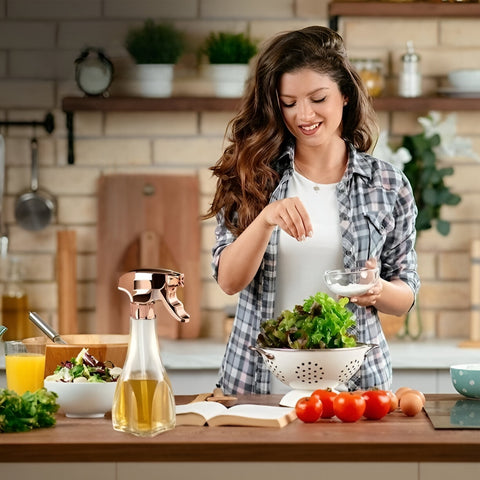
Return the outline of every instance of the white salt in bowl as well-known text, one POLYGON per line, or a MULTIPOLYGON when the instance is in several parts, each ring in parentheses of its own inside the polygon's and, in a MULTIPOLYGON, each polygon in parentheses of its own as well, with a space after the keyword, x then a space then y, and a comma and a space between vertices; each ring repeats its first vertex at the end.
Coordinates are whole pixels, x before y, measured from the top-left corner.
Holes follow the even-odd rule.
POLYGON ((352 297, 366 293, 371 288, 375 285, 379 278, 379 267, 371 268, 361 267, 363 268, 329 270, 325 272, 324 276, 326 284, 331 292, 339 296, 346 297, 352 297))

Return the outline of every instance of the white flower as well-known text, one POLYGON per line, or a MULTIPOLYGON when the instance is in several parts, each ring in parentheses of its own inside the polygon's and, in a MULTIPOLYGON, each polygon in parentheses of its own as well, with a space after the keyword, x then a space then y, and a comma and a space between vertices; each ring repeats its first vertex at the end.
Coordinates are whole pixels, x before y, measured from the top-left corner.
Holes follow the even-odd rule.
POLYGON ((442 122, 442 117, 440 113, 435 111, 430 111, 427 117, 419 117, 418 122, 422 125, 426 137, 430 138, 437 134, 440 138, 440 144, 433 149, 436 154, 439 158, 452 157, 459 155, 479 160, 479 156, 472 149, 471 140, 457 136, 456 122, 457 118, 455 113, 449 114, 442 122))
POLYGON ((401 147, 395 152, 391 149, 388 143, 388 131, 382 131, 379 136, 375 147, 373 153, 374 156, 380 159, 387 161, 401 170, 403 170, 405 163, 409 162, 412 158, 410 153, 407 148, 401 147))

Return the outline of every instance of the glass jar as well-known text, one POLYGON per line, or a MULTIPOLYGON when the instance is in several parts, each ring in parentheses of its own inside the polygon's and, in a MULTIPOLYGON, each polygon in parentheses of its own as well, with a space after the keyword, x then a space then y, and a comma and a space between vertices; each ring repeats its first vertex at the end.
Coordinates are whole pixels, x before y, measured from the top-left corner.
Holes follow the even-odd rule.
POLYGON ((385 85, 382 62, 380 59, 357 59, 351 61, 357 70, 367 90, 368 94, 372 97, 378 97, 383 93, 385 85))

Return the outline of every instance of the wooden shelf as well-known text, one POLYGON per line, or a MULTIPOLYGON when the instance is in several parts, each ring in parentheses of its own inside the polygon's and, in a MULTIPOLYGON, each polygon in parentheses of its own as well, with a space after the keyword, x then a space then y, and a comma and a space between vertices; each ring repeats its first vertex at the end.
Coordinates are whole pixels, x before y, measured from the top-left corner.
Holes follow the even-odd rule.
POLYGON ((198 97, 172 97, 158 98, 136 97, 65 97, 62 101, 62 110, 66 112, 81 111, 190 111, 236 111, 240 103, 240 98, 198 97))
MULTIPOLYGON (((236 111, 240 104, 240 98, 196 97, 175 97, 157 98, 135 97, 65 97, 62 101, 62 109, 66 114, 68 150, 68 164, 74 164, 74 139, 73 118, 74 112, 83 111, 98 111, 105 112, 124 111, 128 112, 141 111, 236 111)), ((480 111, 480 98, 458 98, 433 96, 431 97, 405 98, 399 97, 382 97, 372 100, 376 111, 404 111, 427 112, 431 110, 448 111, 480 111)))
POLYGON ((480 17, 480 3, 451 2, 376 2, 363 1, 353 2, 343 2, 331 2, 328 7, 330 26, 333 30, 338 30, 338 18, 342 16, 365 17, 439 17, 462 18, 466 17, 471 18, 480 17))

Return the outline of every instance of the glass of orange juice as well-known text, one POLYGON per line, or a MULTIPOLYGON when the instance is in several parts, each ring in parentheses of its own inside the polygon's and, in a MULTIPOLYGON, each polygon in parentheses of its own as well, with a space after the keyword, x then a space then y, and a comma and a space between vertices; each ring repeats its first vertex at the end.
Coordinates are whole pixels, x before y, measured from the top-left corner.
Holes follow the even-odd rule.
POLYGON ((45 364, 45 344, 27 345, 20 341, 7 341, 5 344, 5 364, 7 385, 7 389, 12 390, 21 395, 27 391, 34 392, 43 387, 45 364))

